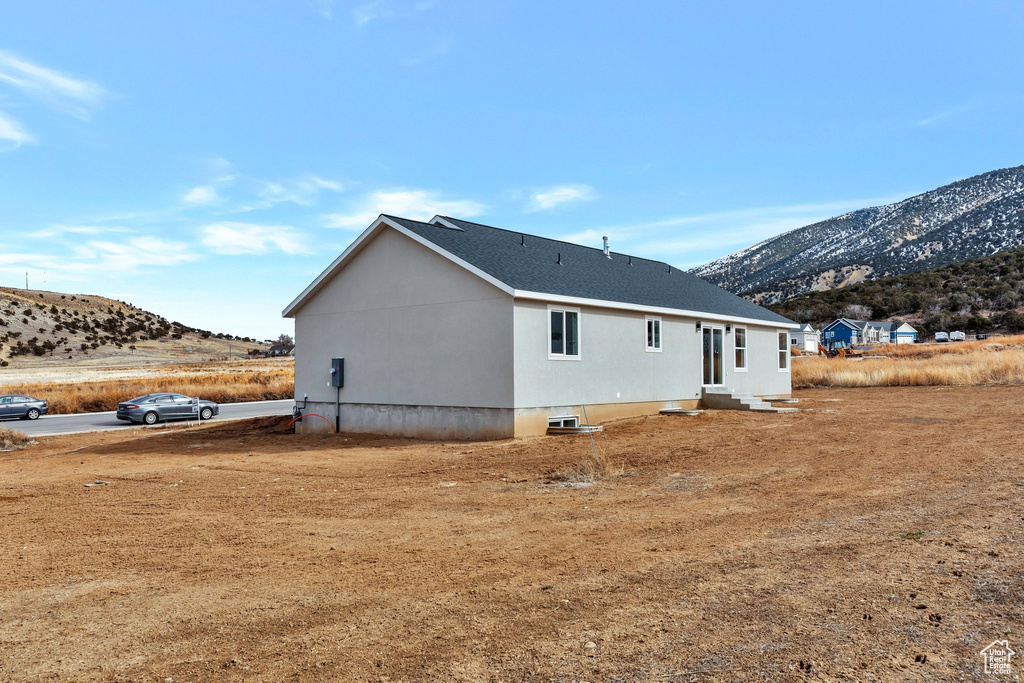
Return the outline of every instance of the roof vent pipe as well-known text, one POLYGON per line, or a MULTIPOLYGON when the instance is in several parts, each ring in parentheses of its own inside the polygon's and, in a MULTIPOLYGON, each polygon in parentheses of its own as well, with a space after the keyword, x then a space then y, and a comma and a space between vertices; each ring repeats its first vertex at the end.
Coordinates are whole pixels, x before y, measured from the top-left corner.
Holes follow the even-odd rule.
POLYGON ((604 254, 607 258, 611 258, 610 254, 608 237, 603 235, 603 248, 604 254))

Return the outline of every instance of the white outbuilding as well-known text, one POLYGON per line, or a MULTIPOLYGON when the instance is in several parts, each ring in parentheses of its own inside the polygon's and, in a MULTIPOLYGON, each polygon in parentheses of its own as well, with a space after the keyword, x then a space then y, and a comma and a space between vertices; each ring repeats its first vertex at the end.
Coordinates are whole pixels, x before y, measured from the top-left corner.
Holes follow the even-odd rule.
POLYGON ((818 353, 821 340, 821 333, 810 324, 804 323, 790 330, 790 346, 804 353, 818 353))

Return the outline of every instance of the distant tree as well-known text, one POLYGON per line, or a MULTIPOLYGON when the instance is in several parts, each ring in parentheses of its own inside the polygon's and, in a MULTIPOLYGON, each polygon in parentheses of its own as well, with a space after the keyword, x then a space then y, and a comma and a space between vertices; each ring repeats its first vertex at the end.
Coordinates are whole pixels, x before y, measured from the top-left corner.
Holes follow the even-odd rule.
POLYGON ((992 328, 993 324, 989 318, 983 315, 976 313, 972 313, 968 318, 966 324, 967 331, 978 332, 983 332, 992 328))
POLYGON ((1007 311, 1002 317, 1000 324, 1009 331, 1015 333, 1024 331, 1024 314, 1016 311, 1007 311))
POLYGON ((292 336, 287 334, 281 334, 275 341, 276 344, 289 345, 293 345, 294 341, 292 336))
POLYGON ((843 310, 844 317, 857 320, 872 320, 873 312, 871 308, 860 304, 850 304, 843 310))

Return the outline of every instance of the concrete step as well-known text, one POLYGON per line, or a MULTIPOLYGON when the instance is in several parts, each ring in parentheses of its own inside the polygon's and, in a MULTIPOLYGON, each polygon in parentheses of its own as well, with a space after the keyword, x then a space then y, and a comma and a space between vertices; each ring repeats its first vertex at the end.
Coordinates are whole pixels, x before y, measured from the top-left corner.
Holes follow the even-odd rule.
POLYGON ((705 407, 710 408, 729 410, 737 410, 778 413, 783 412, 797 412, 798 409, 789 407, 783 408, 774 406, 759 397, 755 397, 748 393, 740 393, 724 388, 704 389, 702 402, 705 407))

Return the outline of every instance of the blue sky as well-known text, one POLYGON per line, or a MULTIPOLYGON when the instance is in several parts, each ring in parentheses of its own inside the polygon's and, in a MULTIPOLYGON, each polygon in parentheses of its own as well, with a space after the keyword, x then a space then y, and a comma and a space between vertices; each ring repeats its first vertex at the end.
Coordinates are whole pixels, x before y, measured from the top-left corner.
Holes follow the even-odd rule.
POLYGON ((381 211, 422 219, 439 212, 596 246, 607 233, 614 249, 691 267, 793 228, 856 208, 892 201, 977 173, 1024 163, 1024 5, 1012 2, 526 2, 459 2, 431 0, 140 3, 11 3, 0 28, 0 285, 41 288, 121 298, 189 325, 264 339, 292 329, 279 313, 381 211))

